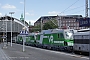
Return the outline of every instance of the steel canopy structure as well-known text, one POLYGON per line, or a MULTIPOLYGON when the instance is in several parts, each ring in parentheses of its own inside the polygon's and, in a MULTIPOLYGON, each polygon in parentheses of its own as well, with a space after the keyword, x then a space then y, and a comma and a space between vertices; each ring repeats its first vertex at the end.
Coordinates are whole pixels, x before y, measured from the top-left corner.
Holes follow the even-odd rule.
POLYGON ((11 36, 11 19, 12 19, 12 36, 14 41, 16 39, 16 37, 20 32, 22 30, 23 26, 24 26, 27 30, 28 31, 28 23, 26 21, 24 25, 23 21, 20 20, 13 17, 10 17, 10 16, 3 16, 3 17, 0 17, 0 39, 2 36, 3 35, 3 32, 7 32, 7 39, 10 42, 10 40, 11 38, 10 37, 11 36), (6 22, 7 22, 7 25, 6 25, 6 22), (6 27, 8 28, 6 29, 6 27), (7 30, 7 31, 6 31, 7 30))

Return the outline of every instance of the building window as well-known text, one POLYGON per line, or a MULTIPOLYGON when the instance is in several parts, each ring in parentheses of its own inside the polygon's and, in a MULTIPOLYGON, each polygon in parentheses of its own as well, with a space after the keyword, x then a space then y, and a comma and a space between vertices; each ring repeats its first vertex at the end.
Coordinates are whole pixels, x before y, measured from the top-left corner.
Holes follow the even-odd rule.
POLYGON ((67 21, 66 22, 67 24, 67 21))
POLYGON ((71 25, 69 22, 69 27, 71 25))
POLYGON ((67 26, 67 23, 65 23, 65 26, 67 26))
POLYGON ((75 26, 76 26, 75 22, 74 25, 75 26))
POLYGON ((65 22, 64 20, 63 23, 65 22))
POLYGON ((65 26, 65 24, 62 25, 65 26))
POLYGON ((72 22, 74 22, 73 19, 72 22))
POLYGON ((71 26, 73 26, 73 23, 71 23, 71 26))

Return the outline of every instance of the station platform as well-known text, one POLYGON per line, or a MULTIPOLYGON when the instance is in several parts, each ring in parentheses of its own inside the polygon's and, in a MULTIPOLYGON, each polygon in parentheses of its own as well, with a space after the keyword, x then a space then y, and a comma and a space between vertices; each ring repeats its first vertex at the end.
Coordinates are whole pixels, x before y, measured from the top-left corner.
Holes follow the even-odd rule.
MULTIPOLYGON (((10 60, 8 56, 7 56, 3 50, 4 49, 8 49, 3 47, 3 46, 0 46, 0 60, 10 60)), ((2 44, 1 42, 0 45, 2 44)))

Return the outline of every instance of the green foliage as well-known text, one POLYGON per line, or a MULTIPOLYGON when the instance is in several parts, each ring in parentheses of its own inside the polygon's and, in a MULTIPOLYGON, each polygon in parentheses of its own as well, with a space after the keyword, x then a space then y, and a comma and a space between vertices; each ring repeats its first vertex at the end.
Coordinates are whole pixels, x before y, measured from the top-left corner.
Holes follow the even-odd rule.
MULTIPOLYGON (((54 19, 52 19, 52 21, 50 20, 47 23, 43 24, 43 30, 47 30, 47 29, 55 29, 55 28, 58 28, 58 25, 57 24, 58 24, 57 20, 54 19), (52 22, 52 21, 54 21, 52 22), (53 22, 55 22, 53 23, 53 22), (54 23, 56 23, 54 24, 54 23), (55 24, 56 24, 56 25, 55 24)), ((38 25, 33 27, 33 28, 30 29, 30 32, 36 32, 36 31, 39 31, 40 32, 41 31, 41 24, 38 25)))
POLYGON ((58 28, 58 26, 57 26, 57 21, 55 19, 52 19, 53 20, 46 23, 43 25, 43 30, 47 30, 47 29, 54 29, 54 28, 58 28), (52 22, 52 21, 54 21, 52 22), (55 22, 53 23, 53 22, 55 22), (54 23, 56 23, 54 24, 54 23), (56 24, 56 25, 55 25, 56 24))
POLYGON ((34 32, 42 30, 40 29, 40 25, 36 25, 38 26, 35 26, 31 28, 30 27, 30 32, 34 32))

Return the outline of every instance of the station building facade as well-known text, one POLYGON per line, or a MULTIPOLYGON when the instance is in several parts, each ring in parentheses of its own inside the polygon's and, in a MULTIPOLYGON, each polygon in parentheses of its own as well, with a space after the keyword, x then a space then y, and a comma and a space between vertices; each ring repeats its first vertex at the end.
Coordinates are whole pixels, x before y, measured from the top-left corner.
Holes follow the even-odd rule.
POLYGON ((2 16, 4 17, 0 17, 0 38, 2 41, 2 37, 7 35, 7 41, 10 42, 11 40, 11 28, 12 28, 12 37, 14 41, 16 39, 18 34, 20 34, 20 32, 23 28, 23 27, 27 28, 28 31, 28 23, 26 21, 24 25, 23 21, 20 20, 13 17, 7 16, 2 16), (12 27, 11 27, 11 23, 12 23, 12 27))

